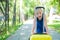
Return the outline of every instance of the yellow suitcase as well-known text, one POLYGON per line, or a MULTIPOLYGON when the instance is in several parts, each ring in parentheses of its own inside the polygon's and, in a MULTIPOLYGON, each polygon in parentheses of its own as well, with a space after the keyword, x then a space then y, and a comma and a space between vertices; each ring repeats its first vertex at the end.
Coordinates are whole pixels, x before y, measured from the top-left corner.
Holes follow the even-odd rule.
POLYGON ((43 34, 39 35, 41 34, 34 34, 36 35, 31 35, 30 40, 52 40, 52 37, 49 35, 43 34))

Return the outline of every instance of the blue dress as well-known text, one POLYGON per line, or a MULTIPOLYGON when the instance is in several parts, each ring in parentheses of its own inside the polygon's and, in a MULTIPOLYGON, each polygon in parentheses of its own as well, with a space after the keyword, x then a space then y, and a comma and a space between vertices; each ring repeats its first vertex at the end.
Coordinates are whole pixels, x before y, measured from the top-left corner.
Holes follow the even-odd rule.
MULTIPOLYGON (((43 33, 43 15, 41 20, 40 21, 37 17, 37 24, 36 33, 41 34, 43 33)), ((44 26, 44 32, 46 32, 46 28, 44 26)))

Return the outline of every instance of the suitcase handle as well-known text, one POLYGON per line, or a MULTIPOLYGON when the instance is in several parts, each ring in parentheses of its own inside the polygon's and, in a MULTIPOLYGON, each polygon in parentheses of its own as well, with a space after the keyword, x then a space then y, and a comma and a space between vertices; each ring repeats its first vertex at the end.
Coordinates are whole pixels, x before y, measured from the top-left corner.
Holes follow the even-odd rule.
POLYGON ((36 34, 43 35, 41 34, 46 35, 47 35, 47 33, 43 33, 39 34, 40 33, 35 33, 32 35, 38 35, 36 34))
POLYGON ((39 7, 41 6, 34 8, 36 9, 41 8, 46 9, 43 7, 39 7))

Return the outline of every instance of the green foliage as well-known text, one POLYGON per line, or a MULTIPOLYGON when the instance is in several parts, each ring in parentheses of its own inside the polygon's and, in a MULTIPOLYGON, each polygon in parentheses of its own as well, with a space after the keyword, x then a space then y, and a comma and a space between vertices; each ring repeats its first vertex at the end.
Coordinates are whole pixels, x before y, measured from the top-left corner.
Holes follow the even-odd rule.
POLYGON ((11 34, 15 33, 15 31, 23 24, 21 23, 16 25, 15 26, 14 24, 13 29, 11 25, 9 27, 10 29, 8 31, 9 34, 7 34, 4 30, 1 34, 0 32, 0 40, 6 40, 6 38, 8 38, 11 34))
POLYGON ((23 8, 26 15, 27 13, 30 18, 32 16, 33 18, 34 10, 35 7, 40 5, 40 0, 35 1, 37 0, 24 0, 23 3, 23 8))
MULTIPOLYGON (((6 0, 2 0, 2 1, 0 0, 0 12, 1 12, 1 14, 3 14, 4 17, 5 17, 5 15, 9 15, 9 18, 7 22, 3 22, 3 21, 1 21, 2 23, 0 23, 0 40, 5 40, 5 38, 7 38, 8 36, 11 35, 11 33, 15 32, 20 27, 20 25, 22 25, 22 22, 19 22, 20 21, 19 18, 21 17, 19 16, 20 13, 19 13, 19 9, 20 8, 18 4, 19 4, 19 2, 20 0, 17 0, 16 3, 18 5, 14 6, 14 2, 15 0, 9 0, 9 11, 6 11, 6 10, 8 7, 6 7, 6 4, 8 4, 8 3, 6 3, 6 0), (14 14, 14 7, 16 7, 16 9, 15 10, 18 10, 15 12, 16 13, 16 16, 15 17, 16 17, 16 21, 15 22, 16 22, 16 25, 12 25, 13 24, 13 14, 14 14), (9 26, 5 26, 6 23, 9 21, 9 26), (7 30, 9 34, 7 34, 7 30), (7 12, 9 12, 9 14, 7 12), (6 14, 7 13, 7 14, 6 14)), ((6 17, 7 18, 7 17, 6 17)), ((7 24, 8 25, 8 24, 7 24)))
POLYGON ((59 9, 60 11, 60 0, 50 0, 50 2, 48 2, 49 7, 50 5, 54 5, 52 6, 55 7, 57 11, 56 12, 58 15, 60 13, 59 9))

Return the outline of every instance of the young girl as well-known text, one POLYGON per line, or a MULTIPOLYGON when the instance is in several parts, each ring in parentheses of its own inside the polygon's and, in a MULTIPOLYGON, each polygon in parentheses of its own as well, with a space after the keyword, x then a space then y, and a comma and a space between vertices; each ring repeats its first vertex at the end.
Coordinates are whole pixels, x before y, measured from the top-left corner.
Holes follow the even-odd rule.
POLYGON ((32 34, 34 34, 34 30, 36 29, 36 33, 38 34, 47 33, 48 35, 48 31, 47 24, 46 17, 43 13, 43 8, 36 7, 35 9, 34 20, 34 25, 32 29, 32 34))

